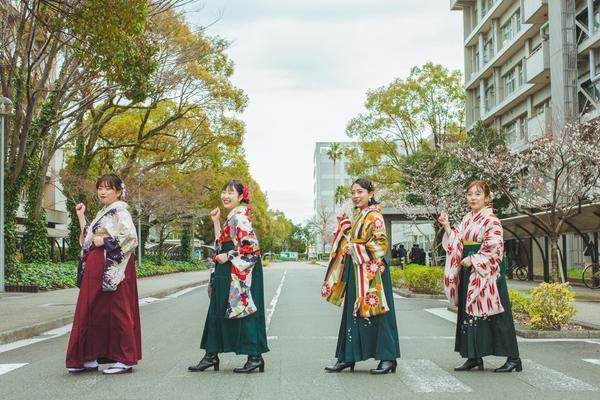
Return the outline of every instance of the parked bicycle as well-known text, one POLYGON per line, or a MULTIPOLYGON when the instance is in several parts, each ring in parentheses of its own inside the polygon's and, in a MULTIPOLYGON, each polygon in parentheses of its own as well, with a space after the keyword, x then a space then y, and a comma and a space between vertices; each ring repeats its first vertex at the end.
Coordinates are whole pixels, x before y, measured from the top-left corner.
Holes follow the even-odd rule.
POLYGON ((522 266, 513 267, 509 267, 509 270, 511 270, 514 278, 515 275, 516 276, 518 280, 524 281, 528 280, 528 267, 524 265, 520 265, 522 266))
POLYGON ((593 289, 600 289, 600 265, 596 264, 589 264, 583 271, 582 276, 582 280, 586 287, 593 289))

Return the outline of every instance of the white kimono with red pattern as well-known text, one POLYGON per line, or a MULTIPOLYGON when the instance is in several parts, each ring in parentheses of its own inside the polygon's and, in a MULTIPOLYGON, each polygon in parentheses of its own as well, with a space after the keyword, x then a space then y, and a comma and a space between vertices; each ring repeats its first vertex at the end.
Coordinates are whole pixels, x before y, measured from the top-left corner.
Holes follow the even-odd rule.
POLYGON ((460 263, 463 257, 463 242, 476 242, 481 243, 480 251, 470 256, 472 267, 468 287, 465 312, 470 315, 478 317, 485 317, 499 314, 504 312, 497 288, 497 281, 500 276, 500 267, 503 257, 503 230, 500 222, 490 205, 476 213, 472 211, 465 216, 459 226, 452 231, 450 235, 444 235, 442 244, 447 253, 445 268, 444 284, 445 292, 451 304, 459 305, 458 294, 461 272, 461 267, 460 263))

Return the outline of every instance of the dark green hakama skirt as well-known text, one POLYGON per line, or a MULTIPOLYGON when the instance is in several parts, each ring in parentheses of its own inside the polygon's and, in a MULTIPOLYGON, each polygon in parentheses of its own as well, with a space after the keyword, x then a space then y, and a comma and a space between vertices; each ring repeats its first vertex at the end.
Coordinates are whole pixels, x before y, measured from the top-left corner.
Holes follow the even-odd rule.
MULTIPOLYGON (((211 291, 210 303, 200 347, 208 353, 224 353, 233 352, 237 354, 252 355, 258 355, 268 352, 265 318, 263 274, 260 258, 253 268, 252 275, 251 295, 257 308, 255 313, 240 319, 229 319, 225 317, 228 303, 232 263, 228 262, 223 264, 217 264, 210 283, 211 291)), ((232 242, 225 242, 221 253, 226 253, 234 248, 232 242)))
MULTIPOLYGON (((490 355, 501 356, 515 358, 519 357, 519 352, 506 281, 506 263, 503 259, 501 266, 501 275, 497 282, 497 286, 501 303, 505 311, 503 313, 485 318, 471 316, 466 313, 465 309, 469 278, 471 273, 476 273, 472 268, 462 267, 459 288, 459 298, 455 345, 455 351, 465 358, 474 359, 490 355)), ((464 245, 462 258, 477 253, 481 245, 464 245)))
POLYGON ((391 278, 389 269, 387 265, 381 279, 389 309, 387 313, 375 317, 367 318, 353 317, 353 310, 356 297, 355 268, 350 256, 346 257, 343 279, 347 284, 342 316, 335 357, 340 361, 355 362, 373 358, 377 360, 394 360, 400 357, 400 351, 391 278))

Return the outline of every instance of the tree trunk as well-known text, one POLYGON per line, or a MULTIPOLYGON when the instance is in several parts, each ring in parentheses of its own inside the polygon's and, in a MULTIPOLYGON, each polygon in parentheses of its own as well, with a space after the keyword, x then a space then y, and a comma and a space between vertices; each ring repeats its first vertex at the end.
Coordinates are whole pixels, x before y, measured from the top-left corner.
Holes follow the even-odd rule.
POLYGON ((24 249, 23 260, 26 262, 45 262, 50 260, 50 245, 48 239, 46 211, 43 207, 43 193, 46 177, 47 165, 43 160, 38 160, 37 165, 33 169, 28 181, 26 211, 26 219, 24 224, 26 228, 26 232, 24 236, 24 249))
POLYGON ((558 243, 560 236, 556 236, 552 235, 550 238, 551 242, 550 265, 550 277, 552 282, 565 282, 565 278, 562 266, 561 265, 562 263, 560 259, 558 243))
POLYGON ((159 242, 157 252, 157 263, 161 266, 164 262, 165 257, 164 256, 164 246, 165 236, 164 234, 166 227, 165 225, 161 225, 159 232, 159 242))

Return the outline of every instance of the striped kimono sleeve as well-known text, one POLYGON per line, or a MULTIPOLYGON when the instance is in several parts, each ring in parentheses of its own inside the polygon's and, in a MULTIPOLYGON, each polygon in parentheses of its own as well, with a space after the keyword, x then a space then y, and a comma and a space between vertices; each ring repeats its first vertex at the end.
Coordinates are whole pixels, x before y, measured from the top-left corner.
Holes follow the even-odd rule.
POLYGON ((370 212, 365 218, 364 236, 363 237, 367 239, 366 243, 351 243, 352 257, 356 264, 363 264, 374 259, 380 260, 384 258, 389 245, 386 233, 384 220, 382 215, 377 212, 370 212))

